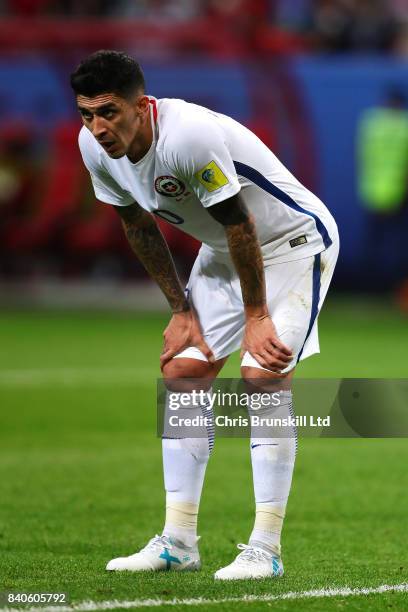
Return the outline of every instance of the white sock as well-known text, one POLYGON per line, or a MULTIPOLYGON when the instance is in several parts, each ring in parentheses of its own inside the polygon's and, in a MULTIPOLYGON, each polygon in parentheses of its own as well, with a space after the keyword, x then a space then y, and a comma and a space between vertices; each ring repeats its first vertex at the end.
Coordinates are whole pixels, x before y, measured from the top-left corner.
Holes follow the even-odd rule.
MULTIPOLYGON (((297 445, 296 428, 266 427, 258 428, 252 428, 251 445, 251 456, 256 507, 256 515, 254 527, 249 540, 251 545, 260 547, 280 557, 281 548, 280 541, 284 517, 291 484, 297 445), (291 437, 279 437, 283 435, 291 437), (262 437, 268 435, 271 437, 262 437)), ((269 408, 256 412, 263 418, 286 418, 293 416, 291 391, 280 391, 280 406, 276 408, 269 408)))
MULTIPOLYGON (((163 534, 176 539, 188 546, 194 546, 197 541, 197 522, 199 505, 207 463, 214 443, 214 426, 189 428, 188 432, 203 437, 194 437, 176 438, 163 437, 162 442, 164 482, 166 491, 166 518, 163 534)), ((189 409, 189 417, 204 415, 210 419, 212 418, 212 411, 206 410, 206 404, 183 409, 183 417, 189 409)), ((165 426, 164 436, 168 433, 165 426)))

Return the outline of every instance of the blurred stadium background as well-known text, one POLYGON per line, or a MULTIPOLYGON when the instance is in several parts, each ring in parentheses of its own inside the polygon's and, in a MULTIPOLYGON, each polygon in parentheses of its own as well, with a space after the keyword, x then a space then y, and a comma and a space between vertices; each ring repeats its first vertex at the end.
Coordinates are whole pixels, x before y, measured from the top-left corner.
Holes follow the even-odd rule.
MULTIPOLYGON (((400 0, 1 0, 0 7, 0 117, 1 305, 124 306, 134 308, 166 307, 154 289, 134 292, 137 283, 148 280, 123 239, 117 216, 110 207, 96 204, 77 146, 79 121, 68 83, 69 73, 84 55, 99 48, 116 48, 134 55, 145 69, 149 94, 159 97, 181 97, 233 116, 256 132, 306 185, 321 197, 337 219, 343 244, 334 285, 337 292, 382 294, 396 292, 401 307, 408 302, 404 282, 408 275, 408 259, 405 242, 408 231, 408 139, 407 118, 408 4, 400 0), (392 125, 378 119, 366 135, 361 127, 369 109, 384 110, 393 94, 399 96, 401 121, 392 125), (398 133, 401 143, 391 160, 390 153, 398 133), (398 170, 394 174, 381 171, 391 165, 398 170)), ((188 273, 198 245, 164 222, 162 226, 184 278, 188 273)))

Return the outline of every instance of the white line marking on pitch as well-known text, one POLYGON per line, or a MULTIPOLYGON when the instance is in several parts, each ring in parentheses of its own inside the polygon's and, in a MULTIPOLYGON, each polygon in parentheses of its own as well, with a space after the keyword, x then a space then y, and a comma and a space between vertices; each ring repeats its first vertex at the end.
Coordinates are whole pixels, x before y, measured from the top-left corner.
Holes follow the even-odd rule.
POLYGON ((229 597, 218 599, 199 598, 166 600, 158 599, 139 599, 131 601, 121 601, 117 600, 96 602, 92 601, 85 601, 68 606, 51 606, 45 607, 37 606, 30 608, 1 608, 1 612, 19 612, 23 609, 27 612, 93 612, 99 610, 106 610, 151 607, 184 605, 188 606, 207 605, 214 605, 224 603, 239 603, 266 602, 312 598, 344 597, 377 594, 382 594, 388 592, 408 592, 408 583, 393 585, 382 585, 378 587, 358 588, 352 588, 348 587, 314 590, 299 592, 289 592, 278 595, 245 595, 241 597, 229 597))
POLYGON ((109 385, 117 383, 128 383, 132 384, 136 383, 147 382, 151 383, 155 377, 155 372, 151 369, 146 369, 123 367, 125 368, 56 368, 34 369, 20 369, 0 370, 0 387, 18 387, 56 385, 74 386, 83 384, 88 385, 109 385))

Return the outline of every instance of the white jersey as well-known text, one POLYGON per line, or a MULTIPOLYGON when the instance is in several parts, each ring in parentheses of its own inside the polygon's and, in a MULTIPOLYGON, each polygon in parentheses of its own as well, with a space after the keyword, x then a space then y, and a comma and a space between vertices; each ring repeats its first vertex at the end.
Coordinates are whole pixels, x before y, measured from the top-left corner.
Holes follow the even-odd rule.
POLYGON ((280 263, 304 258, 319 253, 328 248, 337 234, 337 228, 333 218, 323 203, 300 183, 253 133, 233 119, 200 106, 176 99, 160 99, 150 98, 153 139, 150 149, 140 161, 133 163, 125 156, 119 159, 111 159, 88 129, 83 127, 78 138, 83 160, 91 175, 96 196, 100 201, 117 206, 127 206, 135 202, 146 210, 159 216, 216 251, 228 252, 225 230, 205 209, 225 200, 240 192, 250 212, 253 216, 265 261, 280 263))

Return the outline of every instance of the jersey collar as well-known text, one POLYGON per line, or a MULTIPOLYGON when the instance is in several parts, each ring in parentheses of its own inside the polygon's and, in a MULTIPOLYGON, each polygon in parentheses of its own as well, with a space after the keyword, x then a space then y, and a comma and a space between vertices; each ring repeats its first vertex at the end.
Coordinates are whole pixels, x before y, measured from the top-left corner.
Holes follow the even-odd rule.
POLYGON ((156 126, 157 124, 157 118, 158 114, 157 107, 157 99, 153 97, 149 96, 149 102, 151 106, 152 125, 156 126))

